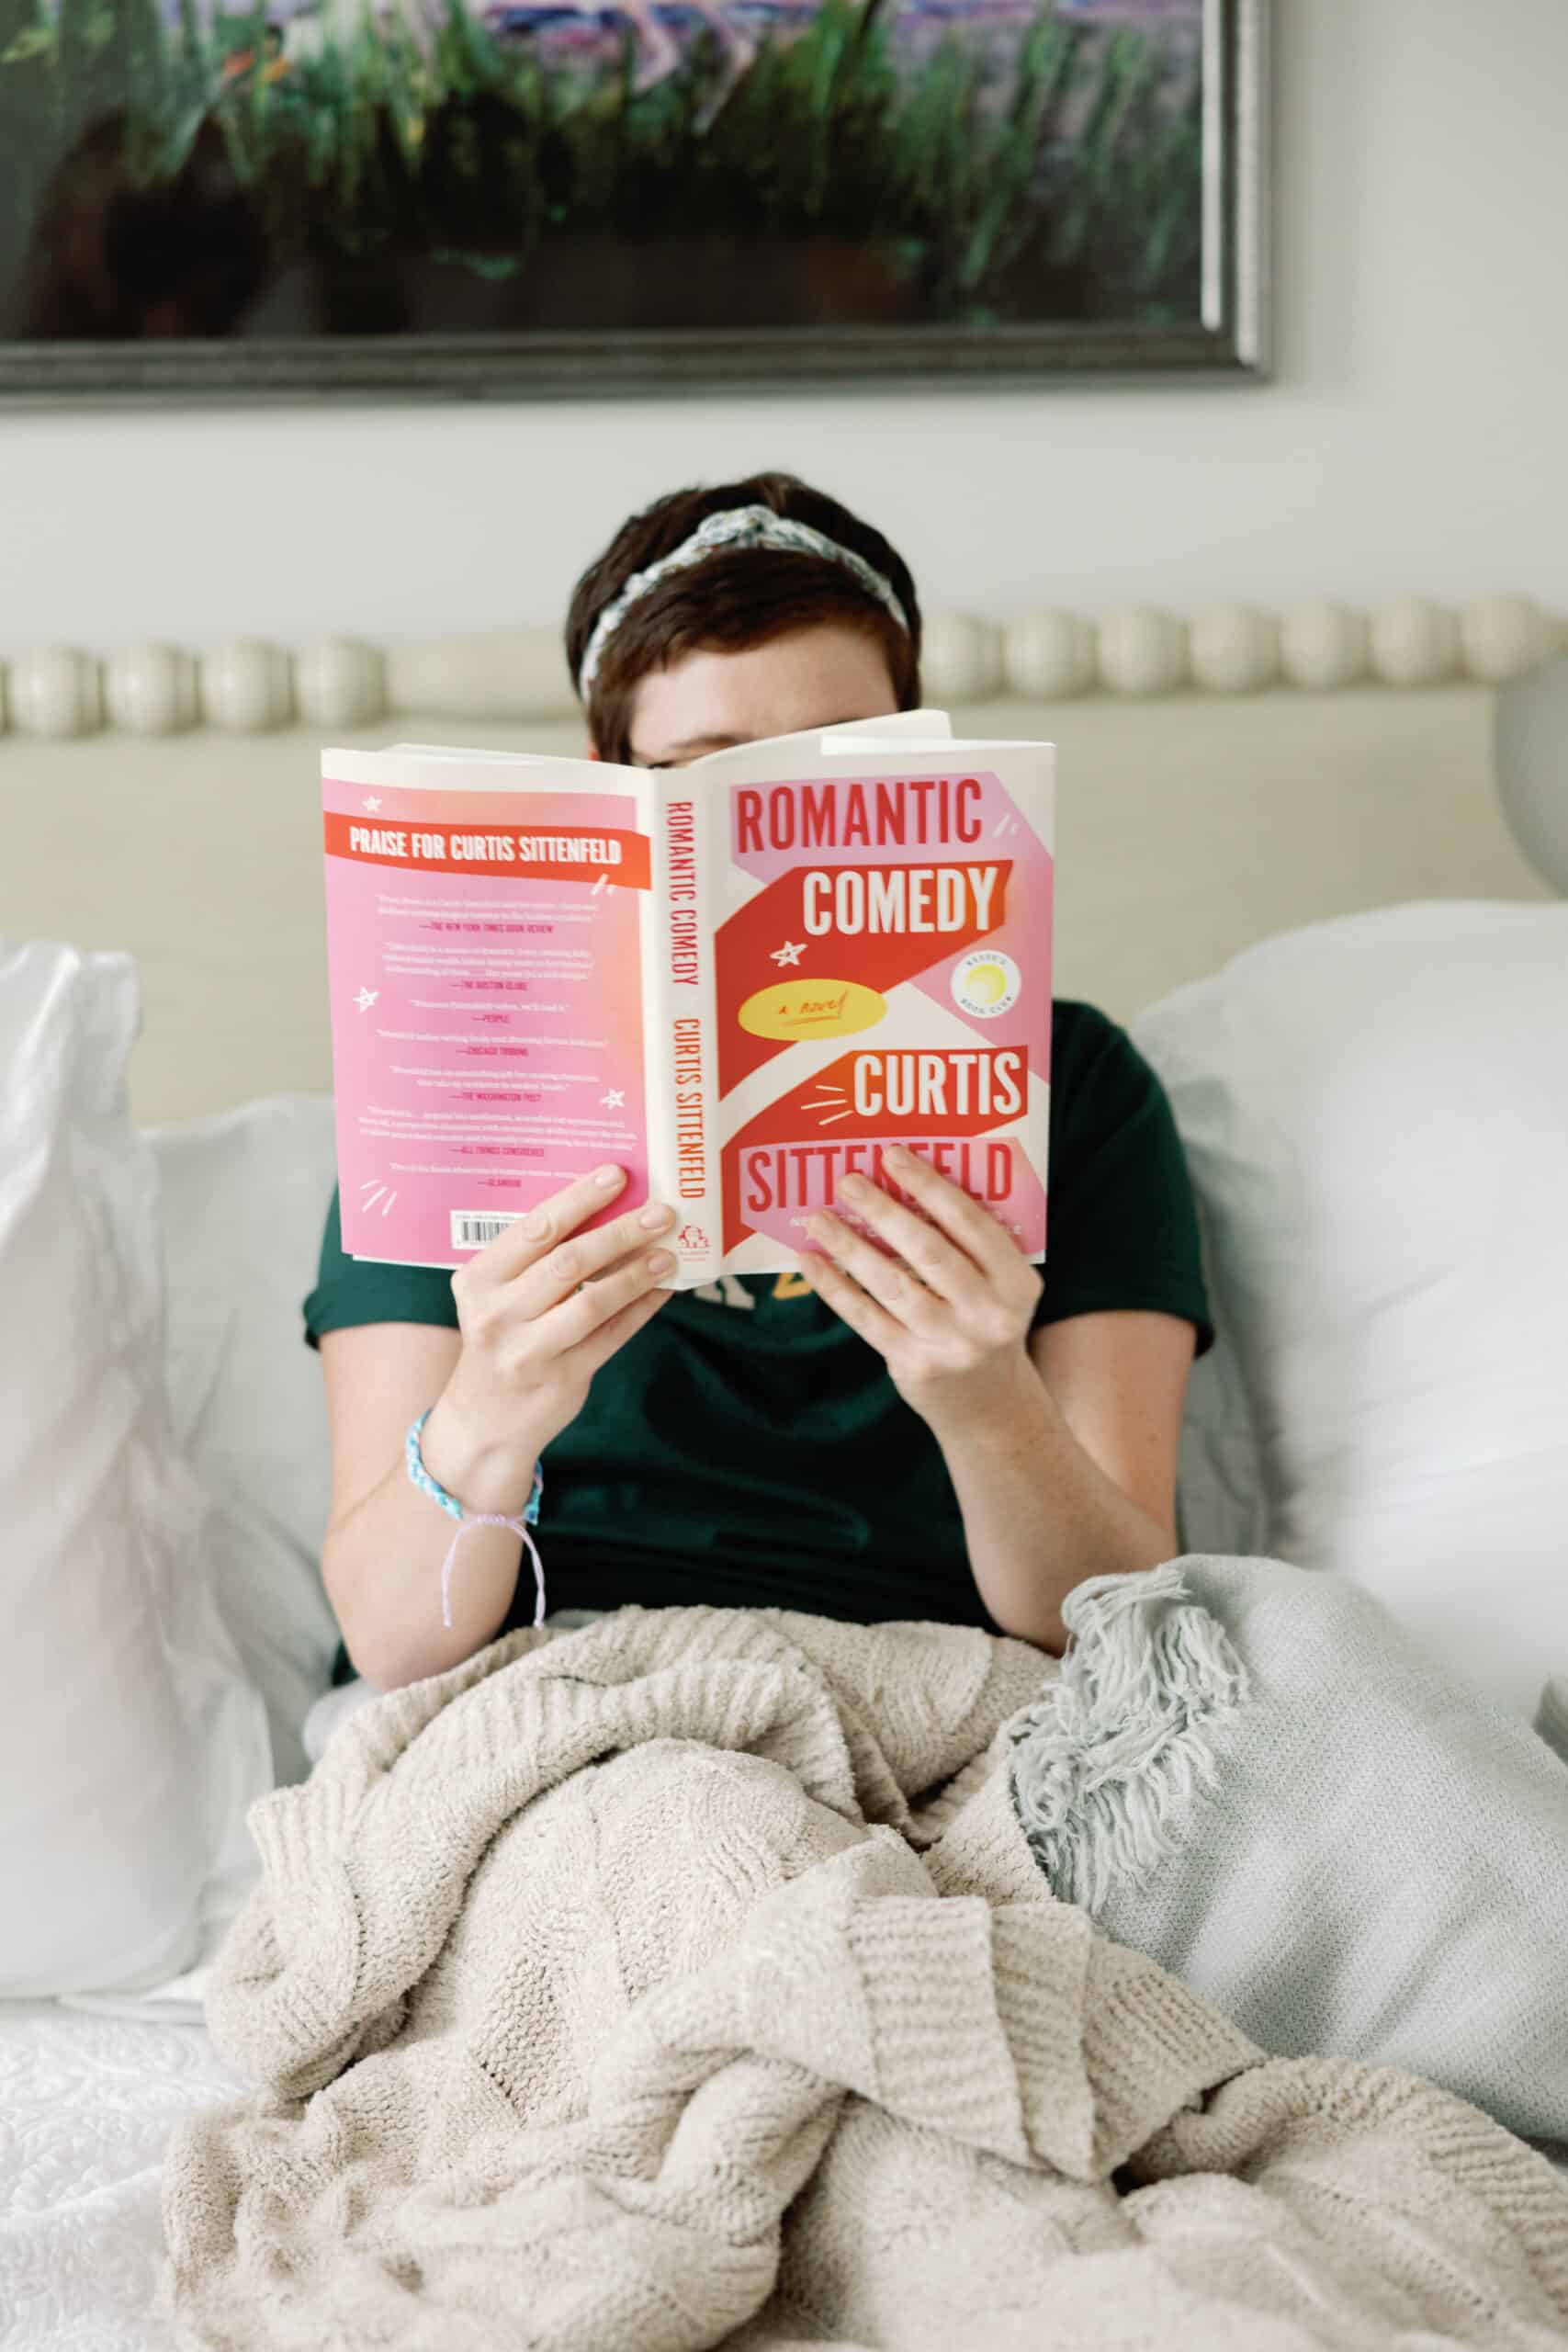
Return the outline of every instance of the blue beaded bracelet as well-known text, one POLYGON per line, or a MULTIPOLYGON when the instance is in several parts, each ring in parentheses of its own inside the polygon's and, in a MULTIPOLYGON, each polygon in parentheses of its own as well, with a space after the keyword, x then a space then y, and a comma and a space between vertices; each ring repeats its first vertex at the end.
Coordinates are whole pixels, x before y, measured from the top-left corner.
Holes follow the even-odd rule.
POLYGON ((429 1474, 423 1459, 419 1436, 432 1408, 428 1408, 411 1426, 405 1438, 405 1461, 410 1480, 460 1524, 442 1568, 443 1625, 451 1628, 450 1576, 459 1543, 471 1527, 485 1524, 507 1526, 519 1533, 532 1564, 536 1587, 536 1625, 542 1623, 545 1613, 545 1588, 542 1562, 529 1530, 539 1521, 543 1485, 542 1467, 536 1462, 531 1493, 521 1519, 495 1513, 471 1513, 429 1474))

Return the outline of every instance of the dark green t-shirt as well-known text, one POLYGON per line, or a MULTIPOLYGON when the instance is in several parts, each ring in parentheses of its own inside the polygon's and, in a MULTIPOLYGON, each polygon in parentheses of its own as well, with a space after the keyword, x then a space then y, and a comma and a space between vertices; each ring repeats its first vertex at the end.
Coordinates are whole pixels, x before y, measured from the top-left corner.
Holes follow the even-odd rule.
MULTIPOLYGON (((736 1607, 773 1605, 865 1623, 909 1618, 994 1627, 967 1566, 960 1515, 942 1456, 924 1423, 897 1395, 881 1357, 792 1275, 738 1278, 674 1295, 655 1319, 596 1374, 585 1409, 546 1452, 539 1541, 549 1609, 707 1603, 736 1607)), ((1117 1307, 1157 1310, 1194 1323, 1201 1354, 1213 1343, 1191 1187, 1169 1105, 1157 1078, 1122 1029, 1090 1005, 1059 998, 1054 1004, 1046 1260, 1035 1325, 1117 1307)), ((335 1192, 325 1228, 317 1285, 304 1304, 306 1336, 383 1320, 458 1327, 449 1271, 357 1261, 343 1254, 335 1192)), ((534 1580, 523 1576, 507 1625, 533 1622, 534 1580)), ((350 1671, 341 1651, 334 1680, 350 1671)))

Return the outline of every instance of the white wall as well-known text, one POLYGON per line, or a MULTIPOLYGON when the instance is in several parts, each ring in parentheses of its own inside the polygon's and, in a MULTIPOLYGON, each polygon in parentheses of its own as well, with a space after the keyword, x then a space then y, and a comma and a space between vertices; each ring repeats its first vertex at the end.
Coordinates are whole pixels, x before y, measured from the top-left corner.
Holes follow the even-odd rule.
POLYGON ((626 510, 673 485, 784 463, 862 506, 909 555, 927 603, 1004 611, 1043 600, 1095 606, 1135 596, 1187 607, 1209 598, 1525 591, 1568 611, 1568 6, 1561 0, 1278 0, 1280 365, 1271 387, 746 401, 0 415, 0 646, 62 637, 96 644, 152 633, 199 645, 235 629, 297 639, 326 627, 388 636, 555 619, 573 576, 626 510))

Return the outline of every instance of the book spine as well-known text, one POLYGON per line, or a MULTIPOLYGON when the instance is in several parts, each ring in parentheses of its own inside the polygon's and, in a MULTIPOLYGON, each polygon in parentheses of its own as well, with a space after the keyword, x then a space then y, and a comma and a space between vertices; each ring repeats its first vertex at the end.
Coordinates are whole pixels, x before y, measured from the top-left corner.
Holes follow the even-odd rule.
POLYGON ((671 1244, 678 1263, 669 1286, 693 1288, 716 1278, 722 1260, 722 1213, 718 1148, 714 933, 718 915, 710 831, 712 795, 693 790, 672 776, 660 781, 652 812, 652 911, 645 933, 644 1001, 649 1012, 648 1116, 650 1195, 674 1205, 678 1219, 671 1244))
POLYGON ((667 886, 662 855, 663 811, 655 781, 646 782, 637 795, 637 825, 649 841, 649 885, 641 911, 639 930, 639 964, 647 1193, 649 1200, 670 1201, 674 1147, 673 1107, 666 1046, 667 993, 663 978, 667 922, 667 886))

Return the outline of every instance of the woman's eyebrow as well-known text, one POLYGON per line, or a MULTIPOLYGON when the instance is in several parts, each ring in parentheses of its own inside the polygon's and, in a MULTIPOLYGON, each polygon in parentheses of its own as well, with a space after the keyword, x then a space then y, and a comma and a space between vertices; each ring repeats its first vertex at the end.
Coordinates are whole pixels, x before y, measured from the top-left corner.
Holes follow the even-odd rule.
POLYGON ((733 748, 751 739, 733 733, 711 732, 682 740, 666 748, 662 762, 651 764, 666 763, 671 759, 724 748, 733 748))

